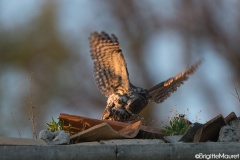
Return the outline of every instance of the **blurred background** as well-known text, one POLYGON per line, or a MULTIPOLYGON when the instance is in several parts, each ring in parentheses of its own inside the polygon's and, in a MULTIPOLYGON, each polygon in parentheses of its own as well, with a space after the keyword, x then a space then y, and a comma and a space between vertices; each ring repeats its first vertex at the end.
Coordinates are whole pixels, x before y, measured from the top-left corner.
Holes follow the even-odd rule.
POLYGON ((238 83, 240 79, 240 1, 236 0, 223 1, 225 0, 202 1, 192 0, 130 0, 119 0, 115 1, 109 0, 96 1, 82 0, 24 0, 20 1, 12 0, 0 0, 0 136, 17 137, 32 137, 32 126, 29 114, 33 105, 35 122, 37 132, 46 128, 45 123, 51 121, 51 117, 57 119, 60 113, 66 113, 99 119, 106 104, 106 97, 100 93, 95 85, 93 74, 93 63, 90 57, 89 41, 88 37, 92 31, 104 31, 115 34, 119 40, 128 65, 131 82, 137 86, 148 88, 179 73, 189 65, 202 58, 204 60, 198 71, 169 98, 162 104, 149 103, 148 107, 141 114, 149 122, 167 123, 172 116, 177 113, 185 114, 190 121, 204 123, 219 114, 226 116, 233 111, 240 116, 240 104, 237 98, 238 83))

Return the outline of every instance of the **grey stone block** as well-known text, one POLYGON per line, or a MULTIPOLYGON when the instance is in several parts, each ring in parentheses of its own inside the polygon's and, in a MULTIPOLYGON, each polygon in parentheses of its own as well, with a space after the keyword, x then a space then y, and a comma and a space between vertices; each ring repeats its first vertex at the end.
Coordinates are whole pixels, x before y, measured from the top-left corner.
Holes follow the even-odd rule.
POLYGON ((174 136, 164 136, 164 138, 167 142, 172 143, 183 143, 178 141, 182 138, 183 135, 176 135, 174 136))
POLYGON ((85 160, 90 159, 88 160, 101 159, 112 160, 116 159, 116 146, 114 145, 102 145, 98 144, 100 145, 58 145, 38 146, 1 146, 0 149, 0 160, 54 160, 85 160))
POLYGON ((122 160, 129 159, 147 160, 162 159, 167 159, 171 160, 180 159, 195 159, 195 155, 206 154, 216 154, 223 153, 226 155, 239 155, 240 151, 240 142, 225 143, 215 142, 193 143, 164 143, 160 140, 142 140, 128 139, 126 140, 116 140, 97 142, 85 143, 81 143, 74 145, 58 145, 36 146, 0 146, 0 160, 14 160, 12 159, 23 160, 29 159, 40 160, 44 159, 55 160, 53 159, 62 160, 97 159, 112 159, 110 160, 118 159, 122 160))
POLYGON ((102 144, 108 144, 123 145, 128 145, 137 144, 135 145, 142 144, 150 145, 153 144, 159 144, 164 143, 164 141, 159 139, 127 139, 129 140, 124 139, 118 140, 119 139, 115 140, 103 140, 99 142, 102 144))
POLYGON ((57 131, 53 132, 49 130, 46 129, 39 132, 39 139, 41 139, 48 143, 48 144, 55 145, 69 144, 70 142, 70 134, 63 131, 57 131))
POLYGON ((223 126, 220 131, 219 134, 219 136, 218 141, 221 142, 236 142, 240 141, 240 127, 236 127, 225 125, 227 126, 223 126))

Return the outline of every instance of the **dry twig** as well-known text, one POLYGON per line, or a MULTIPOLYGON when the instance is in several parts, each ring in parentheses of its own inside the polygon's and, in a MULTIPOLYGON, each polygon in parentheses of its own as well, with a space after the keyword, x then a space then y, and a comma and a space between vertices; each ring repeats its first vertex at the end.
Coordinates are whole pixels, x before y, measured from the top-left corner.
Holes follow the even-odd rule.
POLYGON ((36 115, 34 111, 35 107, 33 104, 32 95, 32 71, 30 74, 30 100, 29 98, 30 110, 28 111, 29 113, 29 120, 31 121, 32 127, 32 134, 33 138, 37 138, 36 130, 35 115, 36 115))
POLYGON ((233 84, 235 90, 235 94, 237 95, 232 94, 234 97, 238 99, 238 100, 240 104, 240 96, 238 91, 239 85, 239 83, 238 82, 234 82, 233 80, 229 78, 229 80, 231 80, 233 84))
POLYGON ((21 134, 19 128, 17 126, 16 122, 12 113, 11 111, 11 115, 15 126, 18 132, 20 138, 21 138, 21 134))

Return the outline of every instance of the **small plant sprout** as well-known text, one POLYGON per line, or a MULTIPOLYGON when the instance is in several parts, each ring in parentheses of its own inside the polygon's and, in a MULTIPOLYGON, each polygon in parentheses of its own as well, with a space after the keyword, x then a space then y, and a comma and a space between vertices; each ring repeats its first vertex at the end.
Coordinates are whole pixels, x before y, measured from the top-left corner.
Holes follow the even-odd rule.
MULTIPOLYGON (((47 126, 49 130, 53 131, 52 132, 56 131, 60 131, 64 130, 64 120, 63 119, 59 119, 58 117, 58 122, 55 121, 53 117, 52 116, 52 121, 50 123, 46 123, 47 126)), ((65 131, 65 132, 70 133, 71 124, 69 124, 65 131)))
POLYGON ((189 122, 186 118, 185 120, 185 115, 178 114, 177 116, 173 117, 174 118, 170 120, 170 125, 168 126, 166 126, 161 130, 163 134, 167 135, 168 136, 176 135, 180 135, 184 134, 187 130, 189 126, 189 122))

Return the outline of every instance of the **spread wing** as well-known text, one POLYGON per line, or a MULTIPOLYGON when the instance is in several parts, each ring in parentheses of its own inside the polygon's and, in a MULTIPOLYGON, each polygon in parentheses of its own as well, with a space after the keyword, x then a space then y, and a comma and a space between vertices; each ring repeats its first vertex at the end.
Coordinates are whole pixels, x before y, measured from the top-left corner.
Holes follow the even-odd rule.
POLYGON ((130 88, 129 79, 126 63, 116 36, 112 33, 110 37, 107 33, 103 32, 99 33, 95 32, 90 34, 90 40, 91 56, 94 62, 94 75, 96 84, 101 93, 106 95, 107 97, 114 93, 118 93, 123 94, 128 93, 130 88))
POLYGON ((177 75, 176 76, 169 79, 165 81, 160 83, 148 90, 149 97, 148 98, 152 101, 157 103, 161 103, 166 99, 175 91, 176 91, 179 86, 184 83, 184 81, 188 80, 188 77, 195 72, 198 67, 201 63, 201 61, 200 60, 191 66, 186 68, 185 71, 182 72, 177 75))

